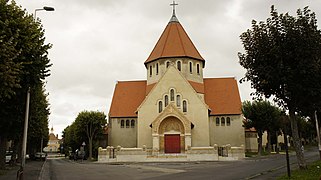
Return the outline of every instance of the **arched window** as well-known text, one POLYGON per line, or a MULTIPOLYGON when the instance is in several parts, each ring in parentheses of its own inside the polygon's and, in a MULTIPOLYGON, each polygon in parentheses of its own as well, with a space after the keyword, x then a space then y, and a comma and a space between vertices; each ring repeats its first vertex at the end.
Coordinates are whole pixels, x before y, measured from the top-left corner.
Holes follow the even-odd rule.
POLYGON ((187 103, 185 99, 183 102, 183 112, 187 112, 187 103))
POLYGON ((197 73, 199 76, 200 72, 200 66, 201 65, 197 64, 197 73))
POLYGON ((220 124, 220 120, 217 116, 216 121, 216 126, 219 126, 220 124))
POLYGON ((174 90, 172 88, 170 91, 170 101, 174 101, 174 90))
POLYGON ((152 67, 151 65, 149 69, 150 73, 150 78, 152 75, 152 67))
POLYGON ((156 67, 156 75, 158 75, 159 70, 159 66, 157 62, 156 67))
POLYGON ((170 64, 170 62, 168 60, 166 63, 166 68, 168 68, 170 64))
POLYGON ((126 120, 126 128, 129 128, 130 122, 129 120, 126 120))
POLYGON ((231 117, 227 117, 226 120, 226 125, 229 126, 230 126, 231 123, 230 118, 231 117))
POLYGON ((180 107, 181 105, 180 95, 177 95, 176 97, 176 101, 177 107, 180 107))
POLYGON ((223 116, 221 119, 221 126, 225 126, 225 118, 223 116))
POLYGON ((135 120, 132 119, 131 122, 131 128, 134 128, 135 126, 135 120))
POLYGON ((191 75, 192 73, 192 71, 193 67, 192 62, 189 62, 189 68, 191 75))
POLYGON ((162 103, 162 101, 159 101, 158 105, 159 107, 159 113, 161 113, 163 108, 162 103))
POLYGON ((164 99, 165 103, 165 107, 167 107, 168 103, 168 95, 165 95, 165 101, 164 99))
POLYGON ((180 72, 181 70, 181 61, 177 61, 177 68, 180 72))
POLYGON ((121 120, 121 128, 124 128, 124 124, 125 124, 124 120, 121 120))

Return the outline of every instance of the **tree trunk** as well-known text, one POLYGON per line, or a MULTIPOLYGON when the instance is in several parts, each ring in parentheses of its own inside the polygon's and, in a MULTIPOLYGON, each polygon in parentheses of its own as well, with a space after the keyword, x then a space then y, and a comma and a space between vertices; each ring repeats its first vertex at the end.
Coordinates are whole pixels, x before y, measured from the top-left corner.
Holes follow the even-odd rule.
POLYGON ((5 169, 5 159, 7 144, 7 137, 5 136, 0 136, 0 169, 5 169))
POLYGON ((301 140, 300 139, 298 131, 297 122, 295 117, 295 113, 293 109, 289 107, 290 120, 291 124, 292 135, 294 148, 295 148, 297 159, 299 168, 301 169, 305 169, 307 168, 306 163, 304 158, 304 154, 302 150, 301 140))
POLYGON ((278 131, 275 131, 276 138, 276 142, 275 149, 276 153, 279 154, 278 141, 278 131))
POLYGON ((89 140, 89 158, 87 159, 92 160, 92 138, 88 138, 89 140))
POLYGON ((258 156, 260 157, 262 154, 262 135, 263 135, 261 131, 258 131, 258 156))
POLYGON ((271 152, 271 132, 269 129, 267 132, 267 151, 269 155, 271 152))

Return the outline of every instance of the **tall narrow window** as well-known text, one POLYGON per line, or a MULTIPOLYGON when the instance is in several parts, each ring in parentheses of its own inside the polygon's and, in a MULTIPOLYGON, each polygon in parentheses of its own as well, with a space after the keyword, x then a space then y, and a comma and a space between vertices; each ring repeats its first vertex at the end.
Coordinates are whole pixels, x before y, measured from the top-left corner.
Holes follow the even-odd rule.
POLYGON ((164 102, 165 100, 165 107, 167 107, 168 103, 168 95, 165 95, 164 99, 165 98, 164 102))
POLYGON ((170 64, 170 62, 168 60, 166 63, 166 68, 168 68, 170 64))
POLYGON ((199 76, 200 72, 200 66, 201 65, 197 64, 197 73, 199 76))
POLYGON ((220 120, 217 116, 216 121, 216 126, 219 126, 220 124, 220 120))
POLYGON ((156 75, 158 75, 159 70, 159 66, 157 62, 156 67, 156 75))
POLYGON ((177 107, 180 107, 181 106, 181 102, 180 98, 181 100, 180 95, 177 95, 176 97, 176 101, 177 107))
POLYGON ((170 91, 170 101, 174 101, 174 90, 172 88, 170 91))
POLYGON ((183 104, 183 112, 187 112, 187 103, 184 99, 183 104))
POLYGON ((131 128, 134 128, 135 126, 135 120, 132 119, 131 122, 131 128))
POLYGON ((229 126, 230 126, 231 123, 230 118, 231 117, 227 117, 226 120, 226 125, 229 126))
POLYGON ((121 120, 121 128, 124 128, 124 124, 125 124, 124 120, 121 120))
POLYGON ((151 65, 149 69, 150 71, 150 78, 152 75, 152 67, 151 65))
POLYGON ((189 68, 191 75, 192 73, 192 68, 193 70, 192 62, 189 62, 189 68))
POLYGON ((221 119, 221 126, 225 126, 225 118, 223 116, 221 119))
POLYGON ((126 128, 129 128, 130 122, 129 120, 126 120, 126 128))
POLYGON ((159 113, 161 113, 163 108, 162 103, 162 101, 159 101, 158 105, 159 107, 159 113))
POLYGON ((177 68, 180 72, 181 70, 181 61, 177 61, 177 68))

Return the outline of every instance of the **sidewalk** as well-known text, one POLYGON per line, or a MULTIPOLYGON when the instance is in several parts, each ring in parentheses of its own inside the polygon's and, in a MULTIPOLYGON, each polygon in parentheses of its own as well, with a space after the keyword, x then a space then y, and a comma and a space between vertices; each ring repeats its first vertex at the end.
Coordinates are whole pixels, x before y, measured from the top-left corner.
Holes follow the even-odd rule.
MULTIPOLYGON (((24 180, 37 180, 41 171, 42 166, 44 162, 45 161, 27 161, 25 165, 24 176, 24 180)), ((19 166, 15 166, 13 167, 9 167, 10 169, 4 175, 0 175, 0 180, 16 180, 16 178, 17 172, 20 167, 19 166)))

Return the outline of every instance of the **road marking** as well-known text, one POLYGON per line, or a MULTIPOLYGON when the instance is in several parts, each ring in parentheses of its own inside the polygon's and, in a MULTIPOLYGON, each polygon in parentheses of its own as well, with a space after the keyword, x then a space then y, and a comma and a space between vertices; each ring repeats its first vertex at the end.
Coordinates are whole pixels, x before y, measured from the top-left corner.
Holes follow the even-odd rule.
POLYGON ((149 166, 139 165, 130 164, 132 165, 124 165, 131 168, 134 168, 146 170, 158 171, 161 172, 173 174, 174 173, 178 173, 187 172, 184 170, 176 169, 172 169, 164 168, 149 166))

